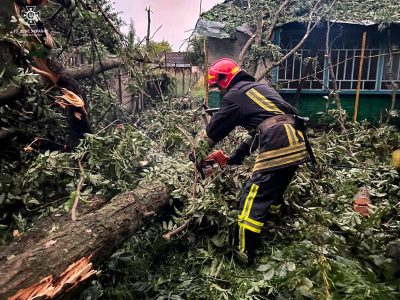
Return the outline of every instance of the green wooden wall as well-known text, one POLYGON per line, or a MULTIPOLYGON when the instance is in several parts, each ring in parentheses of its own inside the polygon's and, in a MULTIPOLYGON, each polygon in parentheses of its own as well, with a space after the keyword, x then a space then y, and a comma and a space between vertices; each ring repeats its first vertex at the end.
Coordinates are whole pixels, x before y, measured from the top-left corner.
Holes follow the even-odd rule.
MULTIPOLYGON (((386 111, 390 109, 391 103, 391 95, 360 95, 357 121, 367 120, 373 123, 377 122, 383 118, 386 119, 386 111)), ((326 109, 335 109, 336 105, 331 103, 327 106, 328 100, 323 97, 323 95, 307 94, 302 94, 296 106, 302 116, 306 116, 310 118, 313 123, 318 123, 320 118, 318 113, 326 111, 326 109)), ((343 109, 347 111, 348 118, 352 120, 353 118, 355 102, 355 95, 342 95, 340 96, 343 109)), ((284 99, 290 103, 293 98, 293 94, 283 94, 284 99)), ((400 97, 397 98, 397 109, 400 109, 400 97)), ((394 119, 395 123, 399 124, 398 118, 394 119)))
MULTIPOLYGON (((386 120, 386 111, 390 109, 391 103, 391 95, 365 95, 360 95, 358 114, 358 121, 367 120, 373 123, 379 122, 381 119, 386 120)), ((324 98, 324 94, 302 94, 297 102, 296 106, 301 116, 308 117, 312 123, 318 123, 320 120, 320 113, 326 111, 326 109, 335 109, 337 105, 330 103, 328 105, 328 100, 324 98)), ((355 95, 340 95, 342 106, 347 112, 348 117, 351 121, 353 119, 355 100, 355 95)), ((216 91, 209 92, 209 107, 212 108, 219 107, 222 100, 222 96, 220 92, 216 91)), ((295 94, 289 93, 281 93, 282 97, 288 102, 291 103, 295 94)), ((393 123, 400 126, 400 118, 394 118, 393 123)), ((397 110, 400 110, 400 95, 397 98, 397 110)))

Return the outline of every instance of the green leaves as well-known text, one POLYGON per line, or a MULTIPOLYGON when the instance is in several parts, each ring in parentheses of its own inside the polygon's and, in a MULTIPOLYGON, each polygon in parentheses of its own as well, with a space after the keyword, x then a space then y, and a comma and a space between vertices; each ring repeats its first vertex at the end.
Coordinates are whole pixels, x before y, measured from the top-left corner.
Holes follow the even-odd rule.
MULTIPOLYGON (((163 221, 163 229, 153 228, 132 239, 125 250, 136 255, 129 267, 120 269, 122 283, 108 290, 124 290, 124 285, 136 280, 146 287, 145 291, 139 286, 131 291, 140 297, 165 298, 172 293, 175 297, 205 299, 269 299, 273 298, 290 299, 319 299, 329 297, 333 299, 393 299, 398 297, 393 275, 399 268, 393 261, 394 246, 388 246, 398 239, 396 229, 400 225, 398 201, 400 187, 396 184, 400 178, 390 165, 390 151, 387 146, 387 140, 395 148, 400 146, 400 136, 394 128, 386 126, 374 128, 367 124, 359 124, 342 134, 334 131, 319 133, 312 141, 320 166, 315 174, 306 166, 302 166, 286 193, 286 205, 291 214, 284 216, 283 229, 267 226, 262 236, 262 245, 258 252, 255 268, 242 268, 234 255, 235 249, 233 240, 238 195, 252 162, 240 168, 231 170, 207 179, 196 186, 196 196, 193 198, 193 165, 177 151, 168 156, 159 155, 155 164, 143 172, 144 180, 162 179, 172 186, 172 198, 179 200, 179 209, 176 215, 163 221), (360 184, 366 185, 371 193, 371 200, 376 208, 369 218, 365 218, 353 211, 352 202, 360 184), (188 231, 168 242, 160 241, 161 234, 178 226, 192 216, 194 221, 188 231), (333 168, 327 164, 349 165, 361 168, 333 168), (152 274, 131 274, 131 268, 152 274), (155 265, 141 268, 141 264, 155 265), (143 276, 147 276, 147 281, 143 281, 143 276)), ((231 148, 240 138, 241 134, 234 134, 223 147, 231 148)), ((155 124, 154 128, 158 135, 171 127, 160 129, 155 124)))

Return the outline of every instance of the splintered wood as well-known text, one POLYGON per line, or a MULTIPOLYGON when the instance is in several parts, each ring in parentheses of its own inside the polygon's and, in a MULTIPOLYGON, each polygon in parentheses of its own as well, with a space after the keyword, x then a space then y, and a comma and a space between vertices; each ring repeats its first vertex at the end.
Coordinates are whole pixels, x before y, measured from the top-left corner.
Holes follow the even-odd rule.
POLYGON ((63 295, 71 290, 80 283, 85 281, 92 276, 98 273, 98 272, 94 270, 91 262, 90 261, 91 256, 87 257, 84 257, 70 265, 60 276, 57 280, 53 280, 53 276, 47 276, 39 282, 27 288, 21 290, 16 294, 8 298, 8 300, 25 300, 38 298, 43 299, 54 299, 63 295))

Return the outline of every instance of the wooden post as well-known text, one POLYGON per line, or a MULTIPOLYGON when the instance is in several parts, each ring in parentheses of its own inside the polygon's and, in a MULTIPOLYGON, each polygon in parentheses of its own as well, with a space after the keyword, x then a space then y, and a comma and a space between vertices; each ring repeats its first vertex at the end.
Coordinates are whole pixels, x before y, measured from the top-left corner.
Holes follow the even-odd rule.
POLYGON ((189 75, 189 88, 191 88, 192 84, 192 65, 190 66, 189 75))
POLYGON ((358 121, 357 120, 358 111, 359 101, 360 92, 361 84, 362 71, 363 67, 364 55, 366 43, 366 33, 364 30, 362 40, 362 47, 361 52, 359 69, 357 86, 356 97, 354 113, 354 122, 358 121))
POLYGON ((121 76, 121 72, 119 70, 118 75, 118 83, 119 95, 119 99, 121 105, 123 102, 122 86, 121 76))
POLYGON ((208 106, 208 95, 209 91, 208 84, 208 47, 207 36, 204 41, 204 51, 205 55, 204 66, 204 79, 205 95, 204 104, 208 106))
POLYGON ((146 43, 146 50, 149 46, 150 40, 150 36, 151 20, 151 8, 149 5, 149 7, 145 9, 147 13, 147 26, 146 43))
POLYGON ((185 70, 186 69, 182 68, 182 93, 184 96, 185 92, 185 70))
POLYGON ((174 73, 175 78, 176 82, 175 89, 175 94, 178 95, 178 85, 177 70, 177 65, 175 62, 174 73))

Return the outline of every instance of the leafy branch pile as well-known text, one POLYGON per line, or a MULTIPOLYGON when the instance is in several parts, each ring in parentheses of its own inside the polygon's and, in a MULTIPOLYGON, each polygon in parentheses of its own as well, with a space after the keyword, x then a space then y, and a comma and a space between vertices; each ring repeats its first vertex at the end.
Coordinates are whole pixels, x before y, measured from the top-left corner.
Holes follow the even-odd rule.
MULTIPOLYGON (((99 281, 83 293, 82 298, 96 297, 102 294, 105 299, 185 299, 190 298, 213 299, 285 299, 289 298, 376 299, 397 299, 398 288, 400 241, 398 237, 399 218, 400 174, 390 166, 390 153, 400 145, 400 135, 395 128, 384 125, 373 127, 367 124, 357 124, 341 134, 333 129, 326 133, 316 133, 312 143, 321 166, 314 170, 302 165, 287 193, 284 217, 271 220, 264 233, 255 268, 243 268, 236 259, 233 237, 241 186, 249 175, 254 158, 248 159, 243 167, 223 171, 195 186, 193 164, 187 161, 187 155, 191 148, 191 137, 202 128, 199 110, 185 109, 179 100, 167 99, 144 113, 135 125, 112 125, 93 135, 88 135, 72 154, 49 151, 38 155, 33 163, 14 178, 18 180, 13 189, 22 191, 26 209, 44 213, 59 205, 69 209, 79 180, 79 171, 76 162, 81 159, 85 172, 82 205, 96 192, 109 198, 119 192, 160 179, 171 187, 171 207, 167 216, 155 218, 152 225, 133 238, 109 260, 99 281), (352 202, 359 187, 364 185, 370 190, 374 210, 368 219, 353 211, 352 202), (162 238, 163 234, 178 227, 189 219, 190 227, 168 241, 162 238), (357 168, 342 168, 343 165, 357 168)), ((229 153, 240 142, 243 132, 238 130, 221 147, 229 153)), ((26 219, 14 214, 14 228, 27 229, 26 219)))
MULTIPOLYGON (((399 295, 398 277, 400 272, 398 228, 400 224, 398 199, 400 195, 399 173, 390 166, 390 155, 393 149, 400 145, 400 135, 395 128, 384 125, 373 127, 367 124, 358 124, 343 133, 332 130, 326 133, 318 133, 313 143, 320 165, 316 170, 311 170, 306 166, 302 166, 287 193, 285 214, 281 219, 271 220, 264 233, 255 268, 245 268, 237 262, 232 238, 237 215, 238 198, 241 186, 249 174, 253 159, 247 161, 244 168, 224 171, 196 186, 193 193, 193 166, 182 156, 182 138, 185 143, 187 138, 176 130, 176 124, 190 124, 192 110, 185 114, 172 112, 162 117, 163 107, 157 116, 149 114, 155 126, 147 133, 162 141, 159 145, 163 148, 168 145, 168 156, 157 155, 157 163, 143 171, 142 185, 157 179, 162 179, 174 189, 170 196, 175 204, 171 217, 155 219, 150 228, 144 228, 143 233, 132 238, 109 262, 105 273, 97 285, 86 291, 86 296, 102 292, 107 299, 189 299, 271 299, 305 298, 316 299, 397 299, 399 295), (374 207, 368 219, 353 211, 353 199, 360 186, 367 186, 374 207), (175 229, 190 218, 192 222, 188 229, 170 241, 163 240, 162 236, 165 232, 175 229), (180 140, 173 148, 168 137, 180 140)), ((238 131, 231 138, 231 143, 235 144, 242 133, 238 131)), ((223 148, 229 152, 233 145, 223 144, 223 148)))
MULTIPOLYGON (((384 125, 373 127, 367 124, 357 124, 341 133, 333 129, 326 133, 316 132, 313 143, 320 166, 314 171, 303 165, 287 191, 285 214, 280 218, 272 219, 266 227, 255 268, 244 268, 236 259, 233 235, 241 186, 249 176, 254 157, 247 160, 244 167, 227 169, 198 184, 194 184, 194 168, 187 158, 193 137, 202 127, 198 109, 188 109, 193 103, 184 103, 164 95, 138 118, 127 115, 122 107, 114 103, 115 97, 107 88, 107 75, 94 77, 81 82, 88 95, 88 106, 96 133, 87 136, 72 153, 61 151, 66 133, 65 117, 61 110, 52 108, 53 99, 44 91, 33 87, 38 80, 37 76, 18 68, 6 80, 32 85, 26 97, 12 106, 3 106, 1 123, 8 127, 14 127, 24 132, 22 140, 13 140, 7 159, 1 162, 0 209, 1 243, 8 242, 14 229, 24 232, 33 220, 60 207, 68 210, 76 196, 77 185, 81 175, 78 167, 79 161, 85 170, 79 206, 86 204, 95 193, 109 198, 116 194, 156 180, 163 180, 171 189, 171 205, 165 216, 155 218, 151 226, 133 238, 111 258, 98 281, 82 294, 82 298, 94 299, 102 294, 105 299, 286 299, 290 298, 329 299, 397 299, 399 295, 400 256, 399 218, 400 174, 390 167, 390 153, 400 146, 400 135, 395 128, 384 125), (353 198, 360 186, 368 187, 374 207, 368 219, 353 211, 353 198), (188 222, 190 226, 167 242, 162 235, 188 222), (29 144, 35 137, 41 137, 39 143, 29 144)), ((136 48, 117 49, 113 30, 109 28, 95 41, 87 28, 102 28, 103 23, 93 11, 89 1, 79 0, 76 6, 63 10, 55 18, 59 27, 53 29, 64 46, 56 48, 58 54, 70 45, 85 45, 88 57, 97 62, 105 48, 112 53, 119 51, 127 56, 130 91, 137 93, 146 90, 148 70, 137 65, 128 53, 141 50, 136 48), (71 21, 77 16, 80 22, 71 21)), ((258 1, 252 8, 244 10, 240 7, 245 1, 235 1, 231 8, 219 6, 208 15, 212 20, 236 22, 235 13, 240 10, 240 20, 254 21, 254 9, 260 9, 267 1, 258 1)), ((288 19, 305 15, 312 1, 300 4, 295 0, 287 13, 288 19)), ((221 147, 229 154, 240 141, 243 132, 238 130, 221 147)), ((359 0, 350 3, 378 13, 379 7, 372 8, 372 0, 363 6, 359 0)), ((115 14, 108 11, 110 18, 119 25, 115 14)), ((107 1, 100 1, 106 10, 110 8, 107 1)), ((254 50, 255 55, 262 56, 263 52, 254 50)), ((271 12, 278 9, 271 4, 271 12)))

